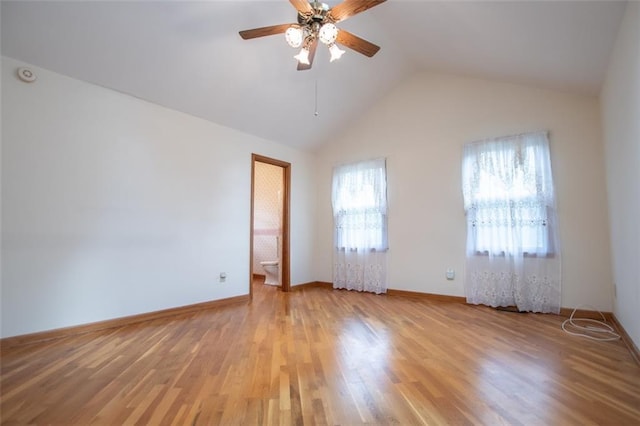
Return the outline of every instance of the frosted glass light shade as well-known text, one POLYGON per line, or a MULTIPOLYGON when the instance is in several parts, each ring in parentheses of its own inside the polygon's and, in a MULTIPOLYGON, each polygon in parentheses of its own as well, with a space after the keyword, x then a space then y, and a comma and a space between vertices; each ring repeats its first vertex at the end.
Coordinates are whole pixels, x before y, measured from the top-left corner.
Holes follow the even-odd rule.
POLYGON ((308 65, 310 64, 309 59, 309 50, 305 48, 302 48, 298 54, 293 57, 299 61, 299 62, 303 64, 308 65))
POLYGON ((338 31, 337 27, 331 23, 325 23, 320 29, 318 35, 319 40, 324 44, 328 45, 336 41, 338 31))
POLYGON ((295 26, 291 26, 286 30, 285 34, 285 38, 287 42, 291 47, 295 48, 299 47, 302 43, 303 39, 303 30, 299 27, 295 26))
POLYGON ((340 58, 345 52, 346 51, 340 49, 336 44, 331 44, 329 48, 330 54, 331 54, 330 61, 331 62, 332 62, 340 58))

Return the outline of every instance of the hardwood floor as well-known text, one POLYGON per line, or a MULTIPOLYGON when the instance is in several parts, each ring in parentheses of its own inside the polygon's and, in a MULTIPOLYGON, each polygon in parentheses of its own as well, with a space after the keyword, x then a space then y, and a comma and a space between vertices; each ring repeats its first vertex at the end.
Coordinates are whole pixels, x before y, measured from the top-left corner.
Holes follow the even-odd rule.
POLYGON ((14 348, 3 348, 1 356, 1 424, 246 424, 392 424, 625 425, 640 424, 640 368, 621 341, 604 343, 568 336, 559 328, 563 318, 551 315, 520 314, 461 304, 310 288, 284 294, 274 287, 257 284, 252 304, 240 304, 14 348))

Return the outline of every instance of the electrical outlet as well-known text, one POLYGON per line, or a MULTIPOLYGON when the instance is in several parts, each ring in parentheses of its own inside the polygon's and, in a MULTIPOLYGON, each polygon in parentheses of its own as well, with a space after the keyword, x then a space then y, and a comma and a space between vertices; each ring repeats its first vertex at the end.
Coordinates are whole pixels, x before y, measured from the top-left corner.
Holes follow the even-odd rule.
POLYGON ((222 283, 226 281, 226 274, 225 272, 221 272, 219 275, 219 282, 222 283))
POLYGON ((446 270, 446 276, 447 280, 453 280, 455 277, 455 270, 450 268, 446 270))

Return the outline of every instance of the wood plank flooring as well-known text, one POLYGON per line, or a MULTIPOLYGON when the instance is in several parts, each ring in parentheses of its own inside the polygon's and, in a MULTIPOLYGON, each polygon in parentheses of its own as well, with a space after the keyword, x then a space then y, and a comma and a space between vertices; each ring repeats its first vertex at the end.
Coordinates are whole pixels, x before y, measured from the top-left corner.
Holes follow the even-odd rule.
POLYGON ((486 307, 313 288, 285 294, 274 287, 257 284, 252 304, 241 304, 2 350, 0 419, 2 424, 65 424, 215 425, 310 424, 491 425, 640 425, 640 369, 622 342, 597 342, 569 336, 559 328, 563 318, 557 316, 500 312, 486 307))

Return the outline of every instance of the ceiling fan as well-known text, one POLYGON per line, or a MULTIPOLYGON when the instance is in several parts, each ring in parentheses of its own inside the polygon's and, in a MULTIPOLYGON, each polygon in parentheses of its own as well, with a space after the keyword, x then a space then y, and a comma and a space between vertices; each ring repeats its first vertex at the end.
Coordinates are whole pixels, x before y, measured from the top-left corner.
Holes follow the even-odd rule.
POLYGON ((297 23, 276 25, 240 31, 240 35, 244 40, 284 33, 288 44, 295 48, 302 46, 299 54, 294 57, 298 60, 297 70, 306 70, 311 69, 317 46, 319 41, 328 46, 332 61, 340 58, 344 52, 339 48, 338 44, 354 50, 366 56, 371 57, 376 54, 380 47, 345 30, 336 28, 335 24, 378 5, 387 0, 345 0, 341 3, 331 8, 326 4, 316 0, 289 0, 298 12, 297 23))

